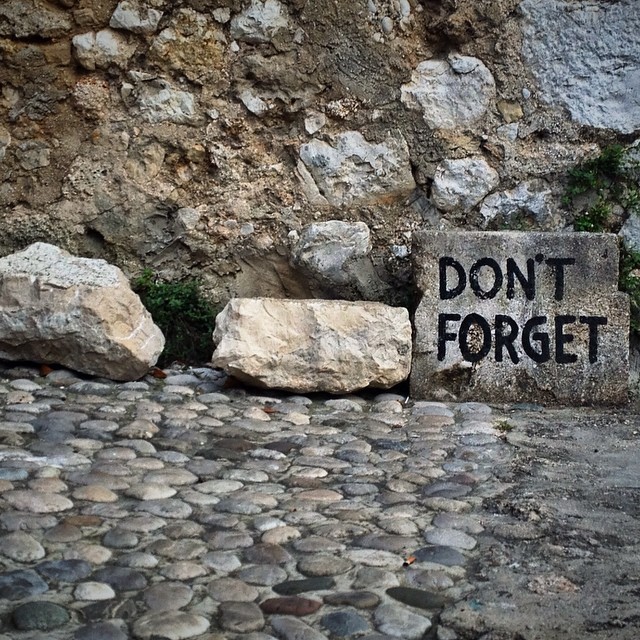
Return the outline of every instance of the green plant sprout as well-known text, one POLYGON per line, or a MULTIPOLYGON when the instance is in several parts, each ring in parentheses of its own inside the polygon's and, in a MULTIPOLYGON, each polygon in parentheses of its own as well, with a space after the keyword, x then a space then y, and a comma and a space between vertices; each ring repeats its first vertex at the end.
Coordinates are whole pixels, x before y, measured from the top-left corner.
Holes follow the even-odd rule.
POLYGON ((179 282, 160 282, 151 269, 145 269, 141 275, 132 282, 133 289, 140 297, 156 324, 162 331, 166 340, 165 348, 157 364, 163 367, 175 362, 190 364, 200 364, 209 361, 213 352, 212 332, 215 326, 216 311, 201 294, 199 281, 194 280, 179 282))
MULTIPOLYGON (((574 227, 576 231, 600 232, 605 231, 619 231, 620 218, 612 216, 614 206, 620 207, 628 216, 640 214, 640 162, 631 158, 628 151, 621 145, 616 144, 604 149, 600 156, 582 163, 569 171, 568 183, 563 199, 563 206, 571 206, 579 196, 590 196, 590 207, 574 219, 574 227)), ((631 307, 631 330, 640 333, 640 253, 628 249, 623 245, 620 252, 619 289, 629 294, 631 307)))

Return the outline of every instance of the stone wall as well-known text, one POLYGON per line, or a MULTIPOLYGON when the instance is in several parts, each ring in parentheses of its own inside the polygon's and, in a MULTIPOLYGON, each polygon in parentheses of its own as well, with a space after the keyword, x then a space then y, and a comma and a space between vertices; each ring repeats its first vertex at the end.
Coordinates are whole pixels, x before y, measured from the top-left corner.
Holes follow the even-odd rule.
POLYGON ((169 280, 198 274, 214 301, 224 302, 233 295, 305 296, 332 294, 311 286, 308 274, 291 255, 307 225, 328 220, 365 223, 371 233, 366 275, 357 275, 357 296, 401 303, 407 280, 411 234, 418 228, 522 229, 559 230, 572 222, 559 205, 567 170, 612 142, 631 143, 640 127, 640 17, 636 0, 420 0, 4 0, 0 12, 0 256, 42 239, 76 253, 111 260, 132 277, 147 265, 169 280))

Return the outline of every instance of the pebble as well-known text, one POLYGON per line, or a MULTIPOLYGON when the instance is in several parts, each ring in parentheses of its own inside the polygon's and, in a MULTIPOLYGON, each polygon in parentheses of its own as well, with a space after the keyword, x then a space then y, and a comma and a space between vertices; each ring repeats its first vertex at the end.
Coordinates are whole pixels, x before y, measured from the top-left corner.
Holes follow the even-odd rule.
POLYGON ((70 620, 70 614, 66 609, 54 603, 45 601, 33 601, 21 605, 14 610, 12 616, 13 623, 17 629, 24 631, 49 631, 65 625, 70 620))
POLYGON ((426 541, 432 544, 453 547, 466 550, 474 549, 477 543, 475 539, 462 531, 455 529, 435 528, 426 532, 424 536, 426 541))
POLYGON ((260 603, 260 607, 265 614, 277 614, 298 616, 299 617, 309 615, 317 611, 322 605, 321 601, 305 598, 293 596, 285 596, 281 597, 271 598, 260 603))
POLYGON ((86 601, 92 601, 109 600, 115 598, 115 593, 111 586, 105 583, 99 582, 93 582, 91 581, 78 584, 74 592, 74 596, 77 600, 86 601))
POLYGON ((441 595, 420 589, 401 586, 386 589, 386 594, 392 598, 403 603, 417 608, 431 610, 438 610, 446 604, 447 599, 441 595))
POLYGON ((8 504, 18 510, 34 513, 55 513, 70 509, 74 506, 71 500, 63 496, 53 493, 46 493, 41 491, 27 490, 16 490, 6 492, 1 496, 8 504))
POLYGON ((48 561, 41 563, 35 567, 39 574, 48 579, 57 582, 72 583, 77 582, 85 578, 91 574, 92 568, 88 562, 78 559, 71 559, 67 560, 48 561))
POLYGON ((350 591, 346 592, 339 592, 325 596, 324 600, 327 604, 338 605, 348 605, 356 608, 367 609, 377 606, 380 602, 380 597, 375 593, 368 591, 350 591))
POLYGON ((271 625, 276 633, 285 640, 327 640, 325 634, 316 631, 311 627, 295 617, 275 616, 271 618, 271 625))
POLYGON ((370 626, 367 620, 355 611, 347 609, 343 610, 337 611, 326 614, 320 620, 320 624, 329 631, 332 636, 340 638, 354 636, 370 630, 370 626))
POLYGON ((409 640, 420 640, 425 632, 431 628, 431 622, 429 618, 416 614, 405 608, 389 604, 380 604, 374 613, 374 621, 377 628, 380 632, 394 637, 398 637, 409 640))
POLYGON ((273 592, 283 595, 292 595, 312 591, 328 590, 334 587, 335 583, 333 579, 328 577, 323 577, 319 578, 312 578, 282 582, 273 586, 273 592))
POLYGON ((78 629, 74 635, 72 640, 128 640, 129 636, 115 625, 109 622, 101 622, 87 625, 78 629))
POLYGON ((133 636, 145 640, 158 637, 169 640, 182 640, 205 633, 210 625, 209 621, 203 616, 180 611, 166 611, 162 612, 152 612, 144 615, 137 619, 133 625, 133 636))
POLYGON ((303 558, 298 561, 297 567, 300 573, 309 576, 334 576, 345 573, 352 568, 353 564, 347 559, 332 555, 319 553, 308 557, 303 558))
POLYGON ((0 537, 0 554, 18 562, 27 563, 36 561, 45 557, 46 553, 42 545, 34 538, 28 534, 20 532, 16 532, 0 537))
POLYGON ((226 630, 239 633, 246 633, 262 629, 266 625, 262 611, 258 605, 252 602, 237 602, 229 601, 227 602, 222 602, 219 608, 220 626, 226 630))
POLYGON ((157 610, 161 611, 182 609, 190 603, 193 597, 193 590, 188 586, 179 582, 164 581, 147 588, 143 593, 143 598, 146 605, 150 610, 157 610))
POLYGON ((264 564, 260 565, 248 566, 237 572, 236 576, 248 583, 264 586, 272 586, 282 582, 286 579, 287 575, 286 571, 275 565, 268 565, 264 564))
POLYGON ((211 581, 208 585, 207 589, 210 596, 219 602, 231 601, 242 602, 253 602, 258 598, 259 594, 258 589, 240 580, 232 578, 223 578, 211 581))
POLYGON ((0 599, 15 600, 19 600, 44 593, 49 590, 49 585, 34 571, 30 569, 24 570, 17 570, 0 573, 0 599))

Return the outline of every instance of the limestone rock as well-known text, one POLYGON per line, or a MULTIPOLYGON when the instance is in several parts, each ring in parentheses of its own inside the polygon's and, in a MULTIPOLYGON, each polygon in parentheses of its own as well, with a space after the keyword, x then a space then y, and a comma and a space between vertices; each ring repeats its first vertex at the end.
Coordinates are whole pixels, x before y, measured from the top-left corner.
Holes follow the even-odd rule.
POLYGON ((28 140, 17 144, 16 156, 23 169, 28 170, 32 170, 49 166, 50 162, 50 148, 45 142, 37 140, 28 140))
POLYGON ((0 161, 2 161, 6 154, 6 150, 11 143, 11 136, 8 130, 1 126, 0 127, 0 161))
POLYGON ((155 32, 162 16, 162 12, 155 9, 147 8, 140 3, 134 0, 123 0, 117 6, 110 19, 109 26, 116 29, 121 29, 143 34, 151 34, 155 32))
POLYGON ((411 82, 401 87, 401 100, 408 108, 422 111, 425 122, 431 127, 437 129, 452 129, 470 125, 483 116, 491 102, 495 97, 495 83, 491 73, 481 60, 469 56, 451 55, 446 60, 438 59, 428 60, 419 64, 412 74, 411 82))
POLYGON ((640 14, 636 0, 623 0, 611 3, 576 2, 572 0, 525 0, 519 5, 524 17, 524 31, 523 54, 542 92, 542 98, 550 104, 566 107, 575 121, 598 128, 610 128, 622 133, 630 133, 640 127, 640 62, 637 54, 640 29, 640 14))
POLYGON ((629 251, 640 252, 640 217, 635 214, 631 214, 625 222, 620 230, 619 235, 624 245, 629 251))
POLYGON ((126 102, 133 97, 135 106, 144 120, 151 123, 170 122, 177 124, 195 124, 197 117, 194 97, 192 93, 175 89, 168 81, 159 78, 146 82, 140 82, 135 86, 128 83, 123 84, 121 93, 126 102))
POLYGON ((136 48, 135 43, 129 43, 126 37, 110 29, 104 29, 96 33, 90 32, 74 36, 72 40, 74 55, 82 67, 88 70, 105 69, 112 65, 125 68, 127 62, 134 55, 136 48))
POLYGON ((368 386, 386 388, 393 386, 406 378, 410 370, 411 329, 407 309, 390 307, 379 303, 308 300, 283 300, 256 298, 231 300, 217 318, 213 339, 217 346, 212 358, 213 364, 242 381, 261 387, 285 389, 297 392, 325 391, 333 393, 351 392, 368 386))
POLYGON ((529 181, 521 183, 513 189, 489 195, 482 204, 480 211, 485 227, 496 220, 502 223, 527 222, 533 223, 535 226, 542 227, 553 218, 553 204, 551 190, 541 181, 529 181))
POLYGON ((292 248, 292 264, 298 268, 324 291, 340 298, 376 300, 380 299, 388 286, 377 275, 370 257, 371 247, 370 232, 368 226, 362 222, 352 223, 334 220, 309 225, 303 229, 296 243, 292 248))
POLYGON ((62 364, 78 371, 119 380, 133 380, 142 376, 156 361, 164 346, 164 337, 129 286, 128 282, 121 270, 103 261, 74 257, 55 246, 44 243, 35 243, 23 251, 0 259, 0 358, 62 364))
POLYGON ((436 170, 432 190, 432 200, 439 209, 446 211, 460 210, 466 212, 470 211, 478 203, 492 190, 499 184, 499 174, 481 157, 448 160, 443 161, 436 170))
POLYGON ((149 52, 150 58, 159 66, 167 66, 171 69, 178 72, 196 84, 202 85, 214 83, 222 75, 221 68, 226 54, 225 37, 222 31, 210 23, 206 16, 190 9, 180 9, 175 11, 169 24, 154 39, 149 52))
POLYGON ((287 10, 278 0, 252 0, 251 5, 231 20, 231 36, 235 39, 252 43, 268 43, 280 30, 287 30, 289 26, 287 10))
POLYGON ((359 131, 348 131, 333 137, 332 144, 319 140, 314 140, 301 146, 300 151, 301 162, 313 179, 319 192, 330 205, 339 206, 353 204, 371 204, 382 201, 386 202, 405 197, 413 191, 415 184, 411 169, 407 144, 401 134, 389 134, 384 143, 374 144, 367 141, 359 131))

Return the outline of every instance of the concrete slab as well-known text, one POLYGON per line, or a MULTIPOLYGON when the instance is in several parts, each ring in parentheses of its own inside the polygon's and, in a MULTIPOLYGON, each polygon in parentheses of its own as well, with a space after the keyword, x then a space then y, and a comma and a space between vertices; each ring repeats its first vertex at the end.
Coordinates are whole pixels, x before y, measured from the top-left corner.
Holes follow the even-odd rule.
POLYGON ((412 396, 417 399, 472 400, 496 402, 533 401, 554 404, 619 404, 628 401, 629 297, 618 291, 618 240, 613 234, 522 232, 452 232, 426 231, 415 234, 413 253, 417 285, 422 297, 415 315, 415 333, 411 383, 412 396))

